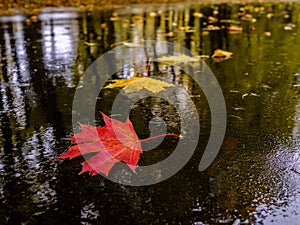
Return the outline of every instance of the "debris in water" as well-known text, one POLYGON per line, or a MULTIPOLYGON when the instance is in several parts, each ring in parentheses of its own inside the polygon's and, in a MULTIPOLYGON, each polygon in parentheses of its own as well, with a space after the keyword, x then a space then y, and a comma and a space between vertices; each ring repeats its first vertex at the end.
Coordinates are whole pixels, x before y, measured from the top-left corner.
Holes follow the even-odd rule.
POLYGON ((291 171, 300 175, 300 172, 295 169, 296 168, 291 168, 291 171))
POLYGON ((228 115, 231 117, 239 120, 243 120, 240 116, 232 115, 228 115))

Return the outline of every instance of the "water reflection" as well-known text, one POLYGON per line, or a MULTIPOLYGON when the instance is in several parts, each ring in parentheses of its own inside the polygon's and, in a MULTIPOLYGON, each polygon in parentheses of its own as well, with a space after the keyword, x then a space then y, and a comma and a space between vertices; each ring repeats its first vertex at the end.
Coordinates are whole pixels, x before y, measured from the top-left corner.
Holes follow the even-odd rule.
MULTIPOLYGON (((53 72, 47 76, 59 76, 64 79, 68 87, 74 86, 72 81, 72 77, 73 73, 71 71, 74 61, 77 57, 77 51, 79 38, 78 21, 79 14, 75 11, 76 12, 53 13, 45 11, 39 17, 41 24, 41 28, 43 51, 43 60, 45 65, 45 69, 53 72)), ((53 79, 54 77, 49 77, 53 79)))
MULTIPOLYGON (((167 224, 232 224, 237 217, 244 223, 280 224, 285 223, 296 224, 299 211, 299 129, 299 36, 298 31, 300 7, 298 3, 196 5, 192 7, 170 6, 151 8, 118 9, 105 11, 81 12, 76 10, 44 9, 38 16, 39 20, 30 24, 25 23, 26 16, 0 17, 0 78, 1 82, 0 97, 0 156, 0 219, 0 224, 167 224), (183 86, 196 102, 201 120, 201 136, 197 152, 185 168, 169 180, 158 185, 138 188, 120 186, 109 182, 101 177, 76 176, 80 169, 74 162, 63 162, 55 160, 56 155, 66 150, 68 144, 60 139, 72 133, 71 114, 73 96, 80 78, 88 66, 101 54, 117 45, 142 45, 144 39, 175 41, 190 49, 197 55, 210 55, 218 48, 234 52, 233 58, 217 63, 207 58, 207 63, 218 78, 226 99, 229 125, 223 146, 217 159, 207 171, 200 173, 196 170, 210 131, 209 110, 204 96, 186 74, 182 74, 180 70, 152 63, 150 76, 155 75, 157 71, 169 81, 183 86)), ((149 134, 147 123, 153 116, 153 112, 166 121, 170 130, 175 129, 178 122, 176 111, 160 99, 144 99, 132 113, 132 118, 141 137, 149 134), (142 113, 146 116, 142 122, 138 115, 142 113)), ((138 72, 141 76, 146 75, 147 52, 142 51, 138 54, 134 50, 123 63, 125 67, 118 77, 131 77, 138 72), (140 64, 132 65, 128 63, 133 58, 141 59, 140 64)), ((163 142, 156 157, 169 155, 170 144, 163 142)), ((184 104, 186 96, 178 94, 178 104, 189 113, 189 106, 184 104)), ((168 52, 166 47, 157 48, 158 54, 164 54, 168 52)), ((99 106, 105 111, 110 111, 108 104, 99 106)), ((117 93, 107 91, 108 100, 117 93)), ((150 162, 145 155, 140 164, 150 162)), ((116 56, 122 56, 123 52, 114 52, 116 56)), ((91 77, 90 82, 97 82, 91 77)))

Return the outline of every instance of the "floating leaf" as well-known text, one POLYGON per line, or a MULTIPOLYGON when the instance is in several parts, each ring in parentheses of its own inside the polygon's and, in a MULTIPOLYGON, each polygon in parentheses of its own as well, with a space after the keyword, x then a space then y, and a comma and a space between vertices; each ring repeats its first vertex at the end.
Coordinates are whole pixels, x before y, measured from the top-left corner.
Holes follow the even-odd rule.
POLYGON ((284 26, 284 30, 294 30, 292 29, 296 27, 296 25, 295 24, 289 23, 285 25, 284 26))
POLYGON ((99 43, 90 42, 86 42, 86 41, 83 43, 89 46, 97 46, 98 44, 99 43))
POLYGON ((126 93, 137 92, 143 90, 141 89, 145 89, 155 94, 156 94, 162 91, 167 87, 172 87, 175 85, 156 79, 155 79, 148 77, 141 77, 143 78, 137 77, 132 77, 134 78, 130 78, 122 79, 112 80, 113 83, 109 84, 104 88, 123 88, 124 92, 126 93))
POLYGON ((124 122, 112 119, 107 116, 103 113, 101 113, 106 125, 102 127, 96 127, 84 124, 80 124, 81 130, 82 131, 67 139, 77 144, 71 146, 68 151, 62 154, 58 157, 63 159, 67 158, 71 159, 93 153, 96 154, 82 162, 82 171, 78 174, 89 172, 91 176, 101 173, 107 176, 114 165, 118 162, 125 162, 134 173, 140 157, 141 152, 142 154, 142 148, 141 143, 158 137, 169 136, 180 137, 175 134, 163 134, 145 139, 141 140, 138 137, 130 120, 128 119, 124 122))
POLYGON ((183 63, 185 64, 190 63, 194 63, 198 62, 203 58, 209 58, 209 56, 207 55, 193 56, 193 57, 185 55, 181 55, 177 56, 164 56, 160 58, 157 59, 158 62, 161 62, 169 64, 179 64, 183 63))
POLYGON ((197 12, 193 13, 194 18, 195 17, 202 18, 204 17, 203 13, 197 12))
POLYGON ((218 22, 218 19, 216 17, 210 16, 208 18, 208 23, 214 23, 218 22))
POLYGON ((187 33, 192 33, 196 31, 192 29, 191 28, 193 27, 187 26, 180 26, 182 27, 178 27, 178 31, 185 31, 187 33))
POLYGON ((119 13, 114 12, 110 18, 110 21, 116 21, 120 20, 120 18, 118 14, 119 13))
POLYGON ((215 62, 220 62, 224 60, 229 59, 233 54, 232 52, 226 51, 220 49, 216 49, 218 50, 215 50, 213 56, 212 54, 212 58, 213 58, 215 62))
POLYGON ((231 25, 231 27, 230 25, 227 29, 229 33, 241 33, 243 30, 243 28, 241 27, 231 25))
POLYGON ((127 42, 123 42, 123 46, 124 45, 131 48, 141 47, 142 45, 139 43, 127 42))
POLYGON ((155 12, 150 12, 149 15, 151 17, 156 17, 157 15, 157 13, 155 12))
POLYGON ((208 25, 207 27, 202 30, 204 30, 213 31, 222 29, 218 26, 212 25, 208 25))

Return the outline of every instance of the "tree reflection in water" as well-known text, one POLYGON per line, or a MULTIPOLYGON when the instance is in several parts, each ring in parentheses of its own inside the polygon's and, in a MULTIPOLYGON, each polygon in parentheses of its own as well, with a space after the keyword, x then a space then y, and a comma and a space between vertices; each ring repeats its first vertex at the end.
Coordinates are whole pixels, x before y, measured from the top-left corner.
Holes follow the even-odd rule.
MULTIPOLYGON (((236 4, 205 4, 186 7, 181 5, 116 9, 104 11, 82 12, 72 9, 44 9, 38 16, 38 21, 26 24, 26 16, 0 16, 0 54, 1 58, 0 73, 1 86, 0 103, 0 145, 1 149, 0 158, 0 224, 185 224, 232 224, 237 217, 245 222, 281 224, 285 223, 296 224, 299 198, 299 175, 292 171, 300 171, 298 158, 299 120, 299 95, 297 89, 299 85, 299 50, 298 18, 300 8, 298 3, 255 3, 246 5, 236 4), (228 114, 228 127, 224 143, 217 159, 206 172, 199 173, 197 168, 210 131, 209 111, 204 95, 195 87, 195 83, 175 68, 167 68, 155 63, 151 75, 160 70, 169 81, 184 86, 197 104, 201 121, 201 134, 198 149, 188 164, 177 174, 165 182, 150 187, 127 187, 112 183, 100 176, 76 176, 81 167, 72 166, 73 162, 63 162, 55 160, 56 156, 66 150, 69 144, 60 139, 72 135, 72 100, 80 79, 89 65, 100 55, 118 45, 130 42, 142 44, 143 39, 149 39, 176 42, 190 49, 196 55, 210 55, 218 48, 234 52, 233 58, 217 64, 210 59, 205 60, 218 79, 226 99, 228 114), (244 31, 233 33, 227 32, 231 25, 241 27, 244 31)), ((132 112, 133 120, 142 137, 150 132, 143 129, 152 116, 153 110, 168 118, 167 122, 172 130, 178 123, 175 110, 164 101, 156 98, 142 100, 132 112), (134 119, 144 112, 144 121, 134 119)), ((142 65, 126 65, 122 74, 116 76, 132 76, 131 71, 145 71, 146 66, 142 65)), ((171 146, 163 142, 159 149, 163 156, 171 146)), ((116 92, 106 91, 107 100, 112 100, 116 92)), ((98 106, 109 112, 110 103, 103 103, 98 106)), ((98 82, 92 76, 90 82, 98 82)))

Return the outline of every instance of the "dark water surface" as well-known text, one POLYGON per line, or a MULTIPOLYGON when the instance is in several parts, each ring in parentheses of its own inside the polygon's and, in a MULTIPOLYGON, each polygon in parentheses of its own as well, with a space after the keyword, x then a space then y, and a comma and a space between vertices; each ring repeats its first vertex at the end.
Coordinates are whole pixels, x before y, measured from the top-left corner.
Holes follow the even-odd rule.
MULTIPOLYGON (((0 106, 0 224, 57 224, 61 225, 96 224, 232 224, 239 219, 241 224, 283 224, 300 225, 300 161, 299 157, 300 99, 300 44, 299 27, 300 3, 268 3, 242 5, 233 4, 188 6, 176 5, 153 8, 149 7, 129 7, 108 11, 80 12, 74 9, 44 9, 38 16, 38 22, 26 20, 31 16, 19 16, 0 17, 0 77, 1 83, 0 106), (175 72, 171 81, 188 89, 197 107, 201 123, 201 134, 199 144, 192 158, 182 170, 168 180, 151 186, 139 187, 124 186, 110 181, 101 176, 77 175, 81 168, 77 161, 63 161, 55 158, 67 149, 70 143, 61 139, 72 135, 72 102, 80 79, 90 64, 102 54, 116 46, 129 42, 140 43, 142 39, 161 40, 179 43, 197 55, 210 55, 218 48, 233 52, 233 58, 216 63, 210 58, 204 59, 217 78, 224 94, 228 113, 226 135, 220 152, 213 164, 204 172, 198 172, 198 166, 210 132, 210 117, 206 99, 202 92, 195 89, 195 83, 187 77, 175 72), (229 32, 232 25, 242 27, 242 32, 229 32), (219 22, 213 24, 210 15, 219 18, 219 22)), ((146 138, 149 134, 148 124, 154 115, 163 119, 168 126, 168 132, 179 132, 179 119, 176 110, 161 98, 145 98, 135 104, 130 116, 140 138, 146 138)), ((143 154, 139 164, 146 165, 167 157, 174 145, 171 138, 167 138, 156 151, 143 154)), ((110 107, 117 90, 107 90, 102 93, 97 108, 110 115, 110 107)), ((116 76, 130 77, 133 72, 127 68, 116 76)), ((186 111, 186 116, 190 116, 188 106, 182 106, 186 111)))

